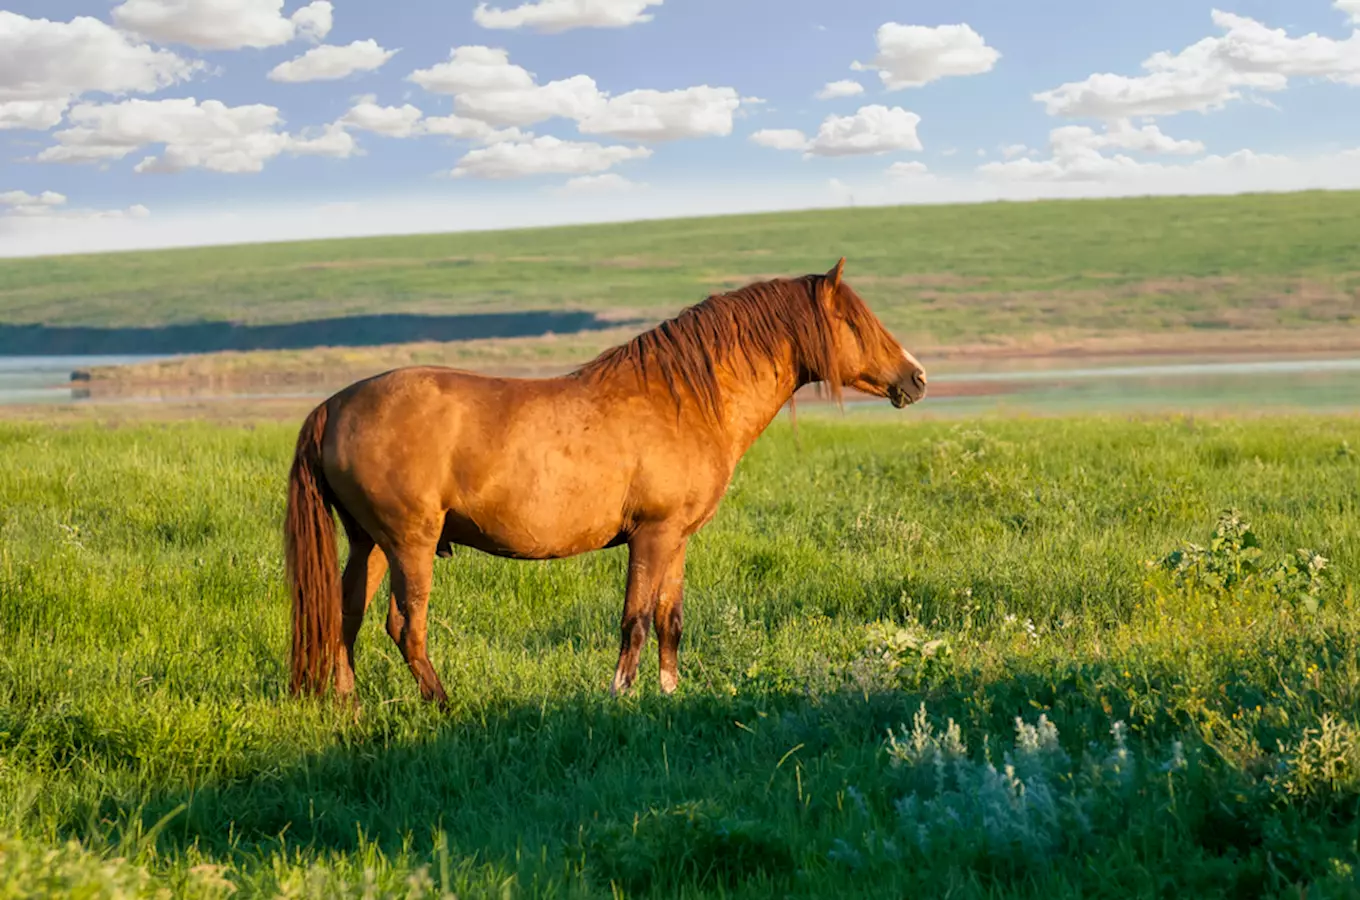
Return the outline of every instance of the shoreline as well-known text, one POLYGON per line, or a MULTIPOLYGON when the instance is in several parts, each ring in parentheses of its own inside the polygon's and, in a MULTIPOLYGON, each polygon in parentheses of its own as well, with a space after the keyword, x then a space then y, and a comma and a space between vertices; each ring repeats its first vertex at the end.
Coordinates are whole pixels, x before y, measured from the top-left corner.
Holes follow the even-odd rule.
MULTIPOLYGON (((604 342, 555 336, 529 339, 383 345, 362 352, 347 348, 320 347, 298 352, 255 351, 188 355, 147 362, 73 370, 68 385, 90 399, 174 393, 196 396, 224 393, 245 394, 328 393, 361 379, 404 366, 423 365, 445 366, 495 377, 520 378, 551 377, 566 374, 607 347, 620 343, 636 332, 597 332, 604 342)), ((957 396, 1006 391, 1002 384, 988 389, 970 386, 969 377, 998 372, 1049 372, 1057 379, 1074 366, 1151 365, 1158 361, 1205 364, 1295 359, 1352 358, 1360 353, 1360 328, 1352 330, 1137 334, 1061 339, 1045 336, 981 344, 907 346, 935 377, 931 391, 944 390, 939 396, 957 396)))

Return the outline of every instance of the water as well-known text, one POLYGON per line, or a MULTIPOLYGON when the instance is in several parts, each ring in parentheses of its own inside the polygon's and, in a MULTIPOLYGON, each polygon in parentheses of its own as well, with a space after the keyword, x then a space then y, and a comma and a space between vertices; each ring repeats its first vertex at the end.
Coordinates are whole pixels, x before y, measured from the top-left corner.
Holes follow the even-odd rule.
POLYGON ((1360 373, 1360 358, 1336 359, 1240 360, 1236 361, 1084 367, 1057 367, 1035 370, 975 372, 938 376, 934 380, 938 382, 962 381, 973 382, 1105 378, 1151 378, 1177 376, 1190 378, 1287 374, 1360 373))
MULTIPOLYGON (((998 360, 982 365, 961 361, 932 368, 931 394, 913 415, 958 416, 1024 413, 1227 410, 1244 412, 1295 409, 1337 412, 1360 412, 1360 356, 1295 358, 1240 358, 1191 362, 1150 357, 1138 360, 998 360)), ((313 391, 282 388, 274 392, 255 386, 236 391, 170 386, 116 396, 87 397, 84 383, 70 381, 71 372, 98 366, 127 364, 167 358, 163 356, 37 356, 0 358, 0 405, 31 404, 146 403, 274 398, 320 398, 339 385, 313 391)), ((891 415, 897 412, 881 400, 847 402, 847 412, 854 415, 891 415)))
MULTIPOLYGON (((924 416, 959 416, 1101 412, 1190 412, 1215 410, 1241 413, 1298 410, 1341 413, 1360 412, 1360 358, 1240 359, 1192 362, 1145 359, 1131 364, 1127 359, 1100 364, 1089 361, 1020 360, 1001 362, 985 371, 958 369, 931 376, 932 394, 915 412, 924 416)), ((895 411, 878 401, 847 406, 855 415, 892 415, 895 411)))
POLYGON ((0 356, 0 405, 71 402, 77 398, 81 384, 70 380, 72 372, 98 366, 124 365, 167 358, 166 356, 114 356, 74 355, 70 356, 0 356))

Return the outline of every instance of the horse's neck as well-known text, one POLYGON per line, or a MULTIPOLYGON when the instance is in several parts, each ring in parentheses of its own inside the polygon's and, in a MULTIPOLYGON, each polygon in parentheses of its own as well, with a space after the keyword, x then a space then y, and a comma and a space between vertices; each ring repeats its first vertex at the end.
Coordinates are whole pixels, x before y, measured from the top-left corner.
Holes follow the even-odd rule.
POLYGON ((755 377, 743 368, 737 370, 740 374, 730 374, 723 382, 722 400, 724 417, 736 458, 742 456, 774 419, 800 386, 797 381, 798 368, 793 362, 791 349, 787 359, 757 361, 754 365, 755 377))

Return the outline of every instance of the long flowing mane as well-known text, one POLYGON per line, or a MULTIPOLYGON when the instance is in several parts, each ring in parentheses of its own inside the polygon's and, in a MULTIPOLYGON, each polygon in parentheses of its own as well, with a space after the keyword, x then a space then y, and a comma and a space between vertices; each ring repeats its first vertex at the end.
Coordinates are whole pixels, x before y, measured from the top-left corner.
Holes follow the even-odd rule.
POLYGON ((835 308, 861 339, 886 334, 881 324, 854 291, 842 283, 834 298, 825 296, 831 290, 827 275, 806 276, 758 282, 728 293, 715 294, 579 367, 574 376, 595 381, 623 371, 633 371, 646 383, 655 377, 663 381, 678 405, 687 392, 705 414, 721 420, 722 404, 718 375, 720 367, 741 361, 753 375, 757 362, 777 359, 783 348, 792 345, 794 364, 800 368, 800 383, 825 380, 834 397, 840 400, 840 381, 831 375, 839 371, 839 349, 831 309, 835 308))

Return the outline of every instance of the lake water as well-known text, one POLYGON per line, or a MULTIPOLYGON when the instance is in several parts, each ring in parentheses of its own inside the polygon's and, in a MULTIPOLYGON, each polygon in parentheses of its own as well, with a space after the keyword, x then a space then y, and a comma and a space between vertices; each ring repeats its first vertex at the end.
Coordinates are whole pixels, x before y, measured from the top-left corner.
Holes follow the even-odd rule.
POLYGON ((75 396, 73 388, 79 387, 79 383, 73 383, 70 378, 72 372, 97 366, 124 365, 166 358, 162 356, 104 356, 83 355, 79 356, 0 356, 0 405, 72 402, 75 396))
POLYGON ((1241 359, 1195 362, 1143 359, 1132 365, 1126 360, 1101 365, 1069 364, 1048 368, 1010 368, 942 373, 931 378, 931 385, 964 386, 979 392, 975 395, 940 398, 938 412, 943 415, 974 415, 1020 413, 1107 412, 1282 411, 1292 409, 1322 412, 1360 412, 1360 357, 1241 359))
MULTIPOLYGON (((1008 360, 976 365, 958 361, 932 368, 931 384, 936 390, 918 410, 922 414, 953 416, 997 414, 1111 411, 1160 411, 1305 409, 1319 411, 1360 411, 1360 356, 1319 358, 1230 359, 1190 362, 1183 359, 1095 360, 1008 360)), ((160 389, 155 395, 85 398, 82 383, 69 380, 72 371, 98 366, 126 364, 167 357, 136 356, 39 356, 31 357, 0 357, 0 405, 47 403, 98 403, 163 402, 177 400, 175 389, 160 389)), ((235 393, 192 393, 196 401, 267 396, 321 397, 331 391, 262 393, 257 388, 235 393)), ((847 403, 847 411, 855 415, 891 414, 895 411, 880 401, 847 403)))

